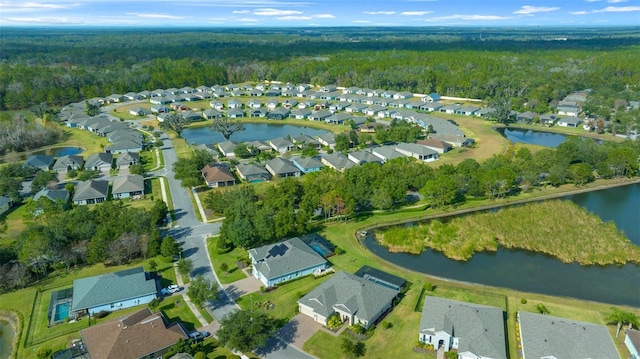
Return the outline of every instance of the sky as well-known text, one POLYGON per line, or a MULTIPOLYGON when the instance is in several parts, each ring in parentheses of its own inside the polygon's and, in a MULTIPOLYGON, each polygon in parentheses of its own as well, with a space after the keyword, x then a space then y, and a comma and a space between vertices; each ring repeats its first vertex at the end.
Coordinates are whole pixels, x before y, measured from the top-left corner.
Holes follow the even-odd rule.
POLYGON ((0 26, 84 26, 157 27, 318 27, 351 26, 519 26, 640 26, 640 0, 399 0, 42 0, 0 0, 0 26))

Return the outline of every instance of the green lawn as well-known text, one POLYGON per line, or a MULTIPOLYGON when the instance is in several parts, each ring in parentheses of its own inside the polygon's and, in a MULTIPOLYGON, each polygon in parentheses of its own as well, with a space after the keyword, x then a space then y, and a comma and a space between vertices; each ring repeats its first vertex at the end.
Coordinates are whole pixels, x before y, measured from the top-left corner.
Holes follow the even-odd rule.
POLYGON ((209 237, 206 242, 208 251, 215 271, 218 278, 222 284, 229 284, 246 277, 242 270, 238 269, 236 263, 237 261, 249 259, 247 251, 241 248, 235 248, 230 252, 222 254, 218 254, 216 245, 217 237, 209 237), (222 271, 221 267, 222 263, 226 263, 228 267, 227 272, 222 271))
POLYGON ((275 289, 264 293, 258 292, 241 297, 236 301, 241 308, 247 310, 251 309, 251 303, 253 303, 253 310, 260 310, 265 312, 275 318, 289 320, 293 318, 297 313, 298 306, 297 300, 328 279, 331 275, 316 278, 312 275, 277 286, 275 289), (268 303, 273 303, 273 309, 268 309, 268 303))
POLYGON ((201 326, 200 323, 194 314, 184 300, 183 296, 180 294, 175 294, 171 296, 163 298, 158 307, 155 309, 163 313, 169 322, 180 322, 183 324, 187 331, 192 331, 201 326))

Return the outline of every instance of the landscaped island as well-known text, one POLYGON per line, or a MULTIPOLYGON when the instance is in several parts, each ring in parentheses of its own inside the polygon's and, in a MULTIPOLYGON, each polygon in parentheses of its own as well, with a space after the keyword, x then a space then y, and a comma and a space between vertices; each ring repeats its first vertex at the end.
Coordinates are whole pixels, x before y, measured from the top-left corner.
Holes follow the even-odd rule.
POLYGON ((428 248, 441 252, 449 258, 457 260, 469 260, 476 251, 496 251, 499 246, 516 249, 521 249, 548 254, 566 263, 575 262, 585 265, 623 264, 629 262, 640 263, 640 248, 635 245, 611 223, 605 223, 597 216, 569 201, 561 200, 552 200, 504 208, 494 212, 487 212, 454 217, 443 220, 433 220, 413 226, 396 226, 375 232, 375 236, 379 242, 393 252, 407 252, 417 254, 428 248))

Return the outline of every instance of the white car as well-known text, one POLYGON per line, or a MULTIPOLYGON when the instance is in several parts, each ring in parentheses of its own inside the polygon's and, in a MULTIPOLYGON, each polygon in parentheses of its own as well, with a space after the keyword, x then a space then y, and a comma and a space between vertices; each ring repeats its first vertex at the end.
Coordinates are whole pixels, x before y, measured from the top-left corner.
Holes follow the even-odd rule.
POLYGON ((209 332, 203 331, 196 331, 189 334, 189 338, 194 341, 200 341, 207 337, 209 337, 211 334, 209 332))
POLYGON ((178 285, 171 285, 167 287, 162 289, 161 292, 164 295, 175 293, 180 291, 184 288, 178 285))

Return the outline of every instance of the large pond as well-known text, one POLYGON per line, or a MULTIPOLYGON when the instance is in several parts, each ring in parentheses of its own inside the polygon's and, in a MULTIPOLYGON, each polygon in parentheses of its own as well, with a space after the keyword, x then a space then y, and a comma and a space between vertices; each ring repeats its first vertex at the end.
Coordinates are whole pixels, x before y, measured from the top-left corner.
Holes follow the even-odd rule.
POLYGON ((15 334, 10 324, 4 320, 0 320, 0 358, 8 358, 12 350, 12 342, 15 334))
MULTIPOLYGON (((400 253, 392 253, 371 238, 367 238, 363 243, 367 248, 383 259, 402 267, 431 275, 463 281, 510 288, 523 291, 570 297, 616 304, 622 304, 640 307, 640 266, 633 264, 621 266, 582 266, 578 264, 566 264, 546 255, 519 250, 509 250, 500 248, 497 252, 485 252, 477 253, 469 260, 465 262, 448 259, 440 253, 428 250, 419 255, 400 253)), ((627 233, 635 243, 640 245, 639 233, 640 184, 632 185, 576 195, 567 197, 597 214, 613 213, 619 209, 625 214, 615 217, 614 213, 602 217, 614 220, 619 228, 627 233)))
MULTIPOLYGON (((311 128, 290 125, 270 124, 250 124, 244 124, 244 130, 234 133, 229 140, 236 142, 245 142, 257 140, 263 141, 289 136, 293 137, 301 134, 305 134, 313 137, 327 132, 328 131, 311 128)), ((189 144, 211 144, 225 141, 223 137, 220 133, 211 131, 209 127, 202 127, 200 128, 193 128, 185 129, 181 134, 189 144)))
POLYGON ((515 128, 496 128, 495 130, 513 143, 521 143, 537 145, 546 147, 555 148, 559 145, 564 142, 567 136, 562 134, 540 131, 530 130, 515 128))
POLYGON ((84 149, 77 147, 55 147, 44 150, 34 151, 31 155, 45 155, 57 157, 69 155, 76 155, 81 153, 84 149))

